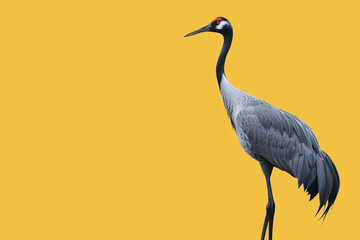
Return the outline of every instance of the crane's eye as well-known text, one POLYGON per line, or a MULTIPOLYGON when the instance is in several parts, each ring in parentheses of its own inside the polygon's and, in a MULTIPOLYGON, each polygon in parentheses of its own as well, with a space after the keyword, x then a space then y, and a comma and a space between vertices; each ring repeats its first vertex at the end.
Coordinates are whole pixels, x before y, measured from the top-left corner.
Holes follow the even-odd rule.
POLYGON ((216 24, 219 24, 221 22, 218 20, 217 19, 216 24))

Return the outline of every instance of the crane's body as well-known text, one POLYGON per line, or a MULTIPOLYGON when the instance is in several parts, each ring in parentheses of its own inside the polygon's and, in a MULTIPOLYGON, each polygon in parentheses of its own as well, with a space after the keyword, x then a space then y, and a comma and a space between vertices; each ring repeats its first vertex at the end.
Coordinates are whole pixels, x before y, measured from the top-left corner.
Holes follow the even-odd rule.
POLYGON ((266 179, 268 194, 268 201, 267 210, 262 232, 261 239, 263 240, 268 226, 269 226, 269 239, 272 239, 273 220, 275 209, 275 205, 272 193, 270 179, 273 167, 278 168, 297 178, 299 187, 303 185, 305 190, 310 194, 310 201, 319 193, 320 204, 318 212, 325 206, 325 210, 321 217, 325 217, 336 199, 339 190, 340 182, 338 173, 334 164, 328 155, 321 150, 318 142, 310 127, 300 119, 293 115, 236 88, 229 83, 224 72, 224 66, 226 57, 231 45, 233 34, 231 23, 225 18, 219 17, 206 26, 186 35, 185 37, 193 35, 202 32, 217 32, 223 35, 224 39, 224 43, 216 67, 216 72, 219 88, 223 99, 224 105, 232 125, 235 130, 241 145, 248 154, 259 162, 266 179))

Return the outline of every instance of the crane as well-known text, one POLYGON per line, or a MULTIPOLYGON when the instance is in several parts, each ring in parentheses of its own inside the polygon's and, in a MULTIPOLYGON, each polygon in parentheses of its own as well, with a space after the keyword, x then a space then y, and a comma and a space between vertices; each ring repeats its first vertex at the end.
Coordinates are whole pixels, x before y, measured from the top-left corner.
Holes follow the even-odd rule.
POLYGON ((266 181, 268 196, 268 202, 266 206, 266 214, 261 235, 261 240, 265 239, 266 232, 268 227, 269 240, 272 240, 273 230, 273 222, 275 210, 275 204, 271 186, 270 178, 274 167, 284 171, 298 179, 298 188, 303 184, 304 189, 310 196, 310 201, 319 193, 319 207, 316 214, 324 207, 324 211, 320 218, 325 219, 338 194, 340 183, 339 175, 333 162, 329 156, 321 149, 317 140, 311 128, 303 121, 297 117, 266 102, 242 91, 236 88, 228 82, 224 72, 224 67, 227 54, 231 46, 233 35, 233 28, 229 21, 223 17, 217 17, 209 24, 186 35, 187 37, 204 32, 211 32, 220 33, 224 39, 222 48, 216 66, 216 73, 218 84, 225 108, 242 147, 246 153, 259 162, 266 181))

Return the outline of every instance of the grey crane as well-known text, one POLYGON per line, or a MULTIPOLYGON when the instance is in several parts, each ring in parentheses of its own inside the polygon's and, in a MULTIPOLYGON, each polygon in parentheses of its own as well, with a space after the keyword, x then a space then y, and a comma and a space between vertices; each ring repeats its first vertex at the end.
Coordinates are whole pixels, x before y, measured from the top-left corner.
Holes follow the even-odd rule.
POLYGON ((304 189, 310 196, 310 201, 319 193, 319 207, 317 213, 324 207, 324 211, 320 218, 325 218, 334 202, 337 196, 340 185, 340 179, 336 168, 332 160, 325 152, 321 150, 318 142, 312 130, 307 124, 297 117, 270 104, 251 95, 239 90, 230 84, 225 76, 224 67, 226 57, 232 43, 233 31, 232 26, 226 18, 222 17, 217 17, 209 24, 197 30, 185 35, 185 37, 191 36, 203 32, 214 32, 222 34, 224 38, 223 46, 217 62, 216 71, 218 83, 226 110, 231 122, 232 126, 235 130, 241 145, 247 154, 259 162, 262 170, 265 176, 268 194, 268 203, 266 207, 266 214, 262 230, 261 240, 265 239, 267 228, 269 226, 269 239, 272 240, 273 226, 273 221, 275 210, 275 205, 271 187, 270 178, 274 166, 286 172, 298 179, 298 186, 303 185, 304 189))

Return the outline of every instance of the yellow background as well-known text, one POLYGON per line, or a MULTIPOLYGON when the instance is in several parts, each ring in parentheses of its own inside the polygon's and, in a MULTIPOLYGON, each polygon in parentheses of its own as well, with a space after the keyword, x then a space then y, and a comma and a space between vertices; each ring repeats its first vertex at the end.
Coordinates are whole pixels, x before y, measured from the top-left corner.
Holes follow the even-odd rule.
POLYGON ((259 239, 267 200, 265 180, 258 163, 244 153, 226 115, 216 81, 215 66, 222 42, 220 34, 208 33, 184 39, 185 34, 207 24, 217 16, 227 16, 234 28, 234 40, 226 65, 227 77, 233 85, 300 117, 312 127, 323 149, 332 157, 340 173, 341 185, 339 196, 324 224, 313 218, 318 205, 318 198, 310 203, 295 179, 283 172, 275 169, 272 179, 276 208, 274 231, 274 239, 355 239, 358 235, 360 221, 359 138, 360 23, 359 2, 350 0, 260 1, 141 1, 38 1, 2 1, 0 7, 0 239, 152 239, 205 240, 259 239))

